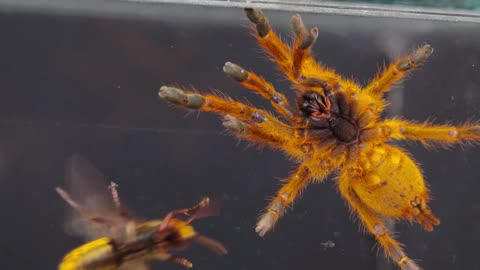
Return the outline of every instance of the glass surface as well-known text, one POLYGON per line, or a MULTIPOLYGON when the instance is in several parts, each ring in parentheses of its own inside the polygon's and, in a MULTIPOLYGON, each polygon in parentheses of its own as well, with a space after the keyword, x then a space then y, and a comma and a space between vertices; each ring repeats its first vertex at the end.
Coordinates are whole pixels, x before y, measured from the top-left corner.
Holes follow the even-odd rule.
POLYGON ((364 3, 385 4, 389 4, 405 6, 433 7, 438 8, 460 9, 464 9, 477 10, 480 8, 480 3, 476 0, 360 0, 348 0, 350 1, 336 0, 339 2, 347 2, 364 3))
MULTIPOLYGON (((398 269, 378 256, 371 237, 359 231, 337 190, 332 176, 324 184, 310 184, 303 196, 278 224, 273 232, 263 238, 257 236, 254 229, 258 215, 280 184, 278 180, 287 176, 296 165, 284 158, 282 153, 265 148, 261 151, 227 135, 222 129, 220 117, 207 113, 189 113, 159 100, 157 94, 160 85, 194 87, 203 93, 220 90, 227 95, 270 110, 269 104, 225 76, 221 68, 226 61, 231 61, 264 76, 282 92, 293 98, 290 86, 261 52, 246 27, 248 23, 241 9, 227 7, 129 3, 129 10, 122 13, 97 13, 67 12, 63 9, 22 11, 5 7, 0 14, 1 51, 0 130, 0 191, 3 233, 0 248, 0 269, 54 269, 64 254, 82 243, 81 239, 66 235, 63 230, 65 204, 54 191, 55 186, 63 185, 63 162, 74 153, 79 153, 91 160, 108 178, 118 183, 121 199, 141 217, 158 218, 170 210, 190 206, 206 195, 220 196, 223 200, 221 216, 194 222, 198 231, 222 241, 230 251, 229 256, 219 257, 205 249, 194 246, 178 254, 189 258, 197 269, 351 269, 398 269), (144 17, 135 14, 150 14, 144 17)), ((433 118, 437 124, 449 121, 457 124, 480 117, 480 27, 476 23, 302 13, 306 25, 319 27, 320 35, 314 48, 316 59, 365 85, 382 65, 424 43, 430 43, 436 51, 424 66, 415 71, 388 96, 390 105, 387 115, 422 121, 433 118)), ((410 257, 419 260, 423 269, 480 269, 478 246, 480 239, 480 169, 478 165, 480 149, 470 146, 430 151, 417 144, 402 144, 422 166, 434 198, 430 205, 442 223, 431 233, 422 230, 419 225, 397 224, 395 228, 410 257)), ((291 12, 265 10, 275 30, 288 37, 291 12)), ((172 263, 157 263, 154 269, 183 269, 172 263)), ((109 3, 100 10, 116 10, 116 3, 109 3)))

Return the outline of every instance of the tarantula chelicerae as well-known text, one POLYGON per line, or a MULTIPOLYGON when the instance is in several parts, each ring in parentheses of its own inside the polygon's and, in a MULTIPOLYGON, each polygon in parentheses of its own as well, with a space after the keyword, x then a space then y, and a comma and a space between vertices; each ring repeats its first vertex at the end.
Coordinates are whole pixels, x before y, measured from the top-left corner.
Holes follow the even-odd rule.
POLYGON ((379 119, 387 104, 382 96, 408 72, 424 62, 433 52, 431 45, 424 45, 391 64, 364 88, 317 63, 310 55, 310 50, 318 36, 318 28, 307 29, 298 14, 292 17, 291 25, 295 38, 292 46, 287 45, 272 30, 268 20, 261 11, 246 8, 246 16, 254 24, 253 31, 259 43, 293 85, 297 92, 296 108, 292 107, 284 96, 276 91, 272 85, 257 75, 227 61, 223 69, 226 74, 270 101, 273 107, 288 123, 284 123, 268 112, 231 99, 209 94, 201 94, 164 86, 160 88, 159 97, 189 109, 215 112, 224 116, 223 124, 229 131, 243 139, 281 149, 300 165, 289 177, 258 220, 256 231, 261 237, 268 232, 300 193, 311 182, 321 182, 332 172, 338 172, 337 182, 340 193, 369 232, 373 234, 387 255, 403 269, 414 270, 420 269, 413 260, 409 259, 399 244, 385 227, 382 217, 413 220, 421 224, 426 230, 431 231, 439 222, 427 205, 430 197, 420 169, 406 151, 386 143, 391 140, 417 140, 425 145, 438 144, 445 146, 480 141, 480 126, 466 124, 461 126, 435 125, 396 119, 379 119))

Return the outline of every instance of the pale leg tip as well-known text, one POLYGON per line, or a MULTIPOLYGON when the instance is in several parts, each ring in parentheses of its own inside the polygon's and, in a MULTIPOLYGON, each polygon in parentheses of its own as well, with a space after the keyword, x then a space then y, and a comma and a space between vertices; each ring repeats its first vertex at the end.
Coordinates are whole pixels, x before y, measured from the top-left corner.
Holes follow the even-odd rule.
POLYGON ((265 213, 258 222, 256 227, 255 229, 258 235, 262 237, 266 235, 272 229, 274 224, 275 224, 275 217, 273 213, 267 212, 269 213, 265 213))
POLYGON ((261 226, 257 226, 255 230, 257 234, 261 237, 264 237, 268 231, 269 230, 265 227, 261 226))

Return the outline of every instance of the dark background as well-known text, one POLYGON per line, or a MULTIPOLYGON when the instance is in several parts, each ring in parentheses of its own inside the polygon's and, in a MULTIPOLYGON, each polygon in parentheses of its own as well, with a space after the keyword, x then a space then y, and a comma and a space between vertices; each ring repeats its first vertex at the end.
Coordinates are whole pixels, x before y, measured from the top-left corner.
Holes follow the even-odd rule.
MULTIPOLYGON (((88 158, 107 176, 118 183, 121 198, 140 216, 157 219, 172 209, 190 206, 207 194, 223 197, 222 213, 219 217, 199 220, 194 224, 198 230, 225 243, 231 254, 219 258, 203 248, 193 246, 180 254, 190 259, 197 269, 357 269, 397 269, 383 265, 371 238, 359 231, 331 180, 309 186, 304 195, 278 224, 274 232, 262 239, 253 231, 258 214, 279 186, 278 178, 286 177, 296 164, 283 158, 282 153, 268 149, 260 151, 225 134, 218 116, 206 113, 188 113, 157 99, 158 88, 164 84, 191 87, 207 92, 216 89, 238 99, 246 98, 253 104, 270 109, 269 105, 225 76, 221 69, 225 61, 233 61, 264 76, 275 84, 277 89, 291 96, 289 85, 260 51, 245 27, 248 23, 240 9, 211 8, 173 5, 143 6, 138 8, 157 9, 157 19, 71 15, 6 12, 0 12, 0 207, 1 214, 0 269, 54 269, 64 254, 81 243, 81 239, 64 234, 63 227, 65 204, 54 191, 54 186, 63 185, 64 161, 75 152, 88 158), (336 244, 327 249, 321 244, 329 241, 336 244)), ((388 97, 392 105, 387 114, 418 120, 435 119, 436 124, 446 121, 457 123, 480 118, 480 27, 472 24, 309 14, 304 14, 305 23, 320 28, 320 36, 314 49, 317 58, 346 77, 353 77, 364 85, 384 63, 424 42, 430 43, 436 50, 425 66, 416 71, 388 97)), ((429 151, 417 144, 403 144, 421 164, 434 196, 430 206, 443 223, 432 233, 425 232, 417 225, 399 224, 395 228, 410 257, 420 260, 424 269, 479 269, 478 244, 480 240, 479 149, 469 146, 429 151)), ((273 25, 284 37, 289 37, 288 24, 292 13, 267 11, 273 25)), ((156 263, 154 269, 183 269, 178 264, 156 263)))

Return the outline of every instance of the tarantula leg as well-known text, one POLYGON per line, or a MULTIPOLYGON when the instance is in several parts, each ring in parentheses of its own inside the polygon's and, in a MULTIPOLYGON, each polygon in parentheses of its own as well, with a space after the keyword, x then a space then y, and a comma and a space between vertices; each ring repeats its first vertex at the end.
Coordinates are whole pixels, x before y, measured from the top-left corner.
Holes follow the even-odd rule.
POLYGON ((282 186, 273 200, 269 204, 257 223, 256 232, 261 236, 263 236, 272 229, 280 217, 284 214, 287 207, 292 204, 295 199, 299 194, 308 184, 311 176, 308 168, 304 166, 300 166, 288 179, 286 184, 282 186))
POLYGON ((313 45, 318 37, 318 28, 313 28, 308 31, 302 20, 301 16, 297 14, 291 17, 291 27, 296 39, 294 43, 293 50, 293 64, 292 68, 293 76, 298 78, 301 72, 301 69, 305 59, 309 57, 309 53, 310 49, 313 45))
POLYGON ((271 27, 267 17, 264 15, 262 11, 258 9, 246 8, 244 10, 246 15, 248 19, 256 25, 257 34, 261 37, 263 38, 267 36, 271 31, 271 27))
POLYGON ((339 180, 339 189, 341 194, 349 204, 352 211, 356 212, 366 229, 375 237, 387 256, 392 260, 399 265, 402 270, 420 270, 419 266, 411 259, 407 256, 397 241, 391 237, 382 220, 373 212, 369 208, 363 204, 353 190, 350 189, 349 182, 351 179, 341 176, 339 180))
POLYGON ((323 129, 313 128, 298 128, 297 131, 298 137, 302 139, 302 143, 314 143, 318 146, 319 142, 333 141, 333 144, 335 144, 336 140, 331 130, 327 128, 323 129))
POLYGON ((252 90, 271 102, 272 105, 277 112, 287 119, 293 122, 299 122, 300 120, 293 112, 292 108, 284 95, 276 91, 273 85, 254 73, 246 70, 239 66, 230 62, 226 62, 222 70, 230 77, 241 83, 245 88, 252 90))
POLYGON ((407 72, 424 63, 433 52, 433 49, 430 45, 426 44, 420 47, 419 47, 406 56, 397 60, 386 69, 368 84, 368 85, 365 89, 366 92, 373 96, 377 96, 386 92, 389 91, 392 85, 400 80, 405 76, 407 72))
POLYGON ((460 126, 440 125, 431 125, 427 123, 413 123, 408 121, 391 119, 383 121, 380 125, 386 140, 392 139, 403 140, 407 139, 412 140, 417 140, 421 142, 425 145, 428 145, 432 143, 442 144, 446 146, 458 143, 458 144, 470 142, 480 142, 480 125, 473 125, 465 124, 460 126))
POLYGON ((303 75, 310 75, 314 74, 328 81, 339 81, 341 78, 332 71, 327 69, 316 63, 314 59, 310 56, 309 50, 317 38, 318 34, 318 29, 314 28, 310 30, 306 29, 301 20, 299 15, 295 15, 291 22, 292 29, 296 37, 295 47, 292 49, 289 45, 285 44, 277 34, 273 32, 266 16, 259 9, 246 8, 245 12, 249 20, 256 26, 254 34, 259 44, 270 56, 278 65, 287 78, 296 84, 298 79, 303 75))
POLYGON ((251 22, 255 24, 256 30, 256 35, 257 39, 274 60, 282 66, 288 66, 291 61, 290 51, 290 47, 284 43, 282 41, 272 30, 268 19, 261 10, 249 8, 245 8, 245 13, 247 17, 251 22))
POLYGON ((257 127, 267 133, 278 134, 284 137, 294 137, 295 128, 285 124, 265 111, 247 105, 230 99, 226 99, 216 96, 207 94, 203 95, 190 92, 185 92, 177 88, 172 87, 162 86, 159 91, 159 95, 161 98, 173 103, 187 108, 214 112, 223 115, 228 114, 241 120, 254 122, 257 127))
POLYGON ((281 149, 285 152, 292 156, 297 157, 303 157, 306 151, 302 150, 301 143, 294 137, 282 137, 281 135, 277 134, 266 133, 265 131, 258 127, 254 124, 246 122, 243 122, 234 117, 230 115, 225 115, 223 119, 223 125, 232 133, 242 139, 245 139, 253 142, 265 144, 273 148, 277 148, 281 149))
POLYGON ((182 90, 173 87, 161 86, 159 93, 159 97, 177 105, 183 106, 188 109, 194 109, 198 110, 202 109, 205 105, 206 101, 205 97, 199 94, 195 93, 186 93, 182 90))

